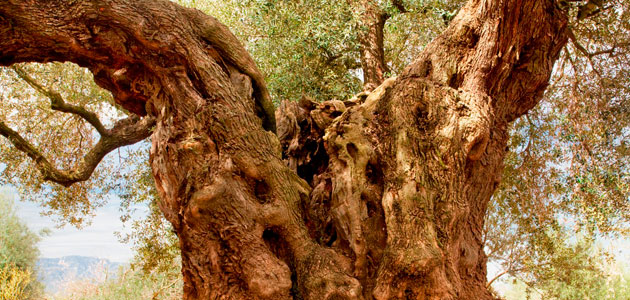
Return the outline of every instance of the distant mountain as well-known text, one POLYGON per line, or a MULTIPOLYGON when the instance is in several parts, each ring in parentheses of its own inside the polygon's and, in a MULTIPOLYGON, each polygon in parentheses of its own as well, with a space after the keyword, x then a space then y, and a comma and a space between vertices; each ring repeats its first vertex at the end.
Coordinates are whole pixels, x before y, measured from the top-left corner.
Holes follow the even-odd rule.
POLYGON ((97 282, 101 282, 108 278, 115 277, 118 273, 119 268, 127 265, 123 263, 112 262, 107 259, 79 256, 66 256, 59 258, 42 258, 37 262, 38 270, 38 278, 45 287, 48 294, 55 294, 63 290, 68 282, 72 282, 86 280, 97 282))

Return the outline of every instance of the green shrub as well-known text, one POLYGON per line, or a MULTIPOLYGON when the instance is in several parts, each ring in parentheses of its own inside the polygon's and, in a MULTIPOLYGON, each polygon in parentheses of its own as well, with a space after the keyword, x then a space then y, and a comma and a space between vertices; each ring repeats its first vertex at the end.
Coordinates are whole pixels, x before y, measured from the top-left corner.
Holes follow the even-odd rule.
POLYGON ((13 203, 14 199, 7 194, 0 191, 0 238, 0 300, 28 299, 32 299, 36 298, 40 295, 42 290, 41 285, 36 279, 35 267, 39 254, 36 244, 40 240, 40 236, 34 233, 17 217, 13 203))
POLYGON ((31 271, 21 269, 12 264, 6 264, 0 265, 0 300, 20 300, 32 298, 32 289, 28 289, 32 282, 31 271))
POLYGON ((139 270, 128 269, 126 270, 121 270, 117 277, 108 280, 100 284, 95 284, 88 280, 75 282, 68 284, 63 295, 55 297, 56 300, 117 300, 121 299, 132 300, 146 299, 157 300, 173 300, 182 298, 182 279, 178 272, 157 272, 146 274, 139 270))

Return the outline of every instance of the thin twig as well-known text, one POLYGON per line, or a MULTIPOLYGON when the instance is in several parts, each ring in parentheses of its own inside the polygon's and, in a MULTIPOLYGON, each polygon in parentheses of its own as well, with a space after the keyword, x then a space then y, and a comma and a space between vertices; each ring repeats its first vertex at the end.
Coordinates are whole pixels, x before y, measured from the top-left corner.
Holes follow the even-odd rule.
POLYGON ((23 79, 28 84, 40 93, 50 99, 51 103, 51 108, 58 111, 77 115, 92 125, 97 131, 102 136, 110 134, 108 130, 107 131, 96 114, 83 107, 66 103, 58 92, 44 87, 33 78, 23 69, 17 66, 10 66, 15 71, 19 78, 23 79))

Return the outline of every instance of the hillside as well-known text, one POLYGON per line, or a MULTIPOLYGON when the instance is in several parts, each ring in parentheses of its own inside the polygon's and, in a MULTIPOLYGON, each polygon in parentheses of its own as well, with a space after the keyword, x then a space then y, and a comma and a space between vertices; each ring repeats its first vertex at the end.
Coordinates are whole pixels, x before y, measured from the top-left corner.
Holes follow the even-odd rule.
POLYGON ((120 267, 126 266, 124 263, 112 262, 107 259, 93 257, 77 256, 66 256, 59 258, 42 258, 37 262, 39 280, 44 284, 47 293, 51 294, 55 294, 61 291, 67 283, 79 280, 93 280, 100 283, 109 277, 116 276, 120 267))

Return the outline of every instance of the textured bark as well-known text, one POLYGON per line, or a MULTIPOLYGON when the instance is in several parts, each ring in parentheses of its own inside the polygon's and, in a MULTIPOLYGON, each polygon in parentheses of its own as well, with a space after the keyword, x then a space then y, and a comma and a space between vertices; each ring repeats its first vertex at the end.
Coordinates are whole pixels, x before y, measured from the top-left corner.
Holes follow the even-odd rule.
POLYGON ((500 180, 503 158, 506 152, 508 124, 534 106, 541 97, 560 49, 566 42, 566 17, 549 1, 522 1, 508 2, 472 1, 465 6, 446 31, 428 46, 421 56, 397 78, 388 79, 375 90, 346 102, 330 101, 317 105, 307 102, 283 104, 278 114, 279 132, 289 164, 303 177, 312 176, 313 193, 305 209, 314 238, 353 259, 354 275, 362 283, 365 298, 387 299, 491 299, 486 287, 486 259, 481 238, 487 203, 500 180))
POLYGON ((486 287, 485 257, 481 237, 486 204, 500 179, 509 122, 528 111, 539 101, 559 52, 566 41, 566 17, 550 0, 470 1, 448 27, 400 77, 388 79, 377 88, 347 101, 329 101, 319 104, 306 99, 283 103, 277 112, 278 136, 263 129, 263 122, 271 129, 266 89, 260 73, 236 38, 213 18, 166 1, 115 0, 99 1, 0 1, 0 66, 27 61, 71 61, 90 69, 100 85, 112 91, 118 103, 131 111, 157 118, 152 140, 151 163, 163 214, 173 224, 181 243, 185 299, 491 299, 486 287))
POLYGON ((371 0, 362 0, 358 1, 351 1, 351 3, 357 10, 361 11, 361 15, 359 32, 360 52, 361 63, 363 74, 363 83, 365 91, 372 91, 382 83, 388 70, 385 57, 384 48, 384 27, 389 15, 378 7, 378 4, 371 0))

